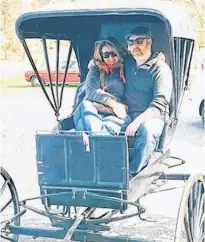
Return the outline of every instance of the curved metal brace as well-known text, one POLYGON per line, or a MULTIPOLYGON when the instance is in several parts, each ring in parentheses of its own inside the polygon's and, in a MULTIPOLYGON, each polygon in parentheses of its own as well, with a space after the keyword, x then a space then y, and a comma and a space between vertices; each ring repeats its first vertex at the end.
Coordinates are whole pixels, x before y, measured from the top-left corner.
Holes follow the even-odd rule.
POLYGON ((88 192, 87 195, 90 195, 92 197, 102 199, 106 199, 110 201, 115 201, 121 203, 125 203, 125 204, 137 207, 138 211, 138 212, 130 214, 120 216, 112 218, 100 219, 93 219, 87 220, 87 222, 93 224, 104 223, 108 223, 121 220, 130 218, 136 216, 137 216, 145 212, 145 208, 141 205, 139 203, 133 202, 129 202, 126 200, 117 198, 109 197, 104 196, 88 192))
MULTIPOLYGON (((122 203, 133 206, 137 207, 138 211, 138 212, 135 213, 122 216, 114 217, 116 218, 98 219, 93 219, 91 218, 85 221, 89 224, 109 223, 112 222, 129 218, 140 215, 141 214, 145 212, 145 208, 141 205, 135 202, 130 202, 126 200, 118 198, 108 197, 100 195, 93 193, 87 192, 86 195, 87 195, 94 198, 102 199, 106 199, 106 200, 118 202, 122 204, 122 203)), ((32 208, 32 207, 25 205, 26 201, 32 200, 45 198, 47 197, 56 196, 64 194, 64 195, 67 194, 71 193, 70 190, 69 192, 65 192, 52 194, 46 195, 41 196, 27 199, 22 201, 21 204, 24 207, 31 210, 44 216, 51 217, 58 219, 62 219, 62 218, 62 217, 42 211, 42 210, 32 208)), ((63 218, 63 219, 67 219, 65 218, 63 218)))

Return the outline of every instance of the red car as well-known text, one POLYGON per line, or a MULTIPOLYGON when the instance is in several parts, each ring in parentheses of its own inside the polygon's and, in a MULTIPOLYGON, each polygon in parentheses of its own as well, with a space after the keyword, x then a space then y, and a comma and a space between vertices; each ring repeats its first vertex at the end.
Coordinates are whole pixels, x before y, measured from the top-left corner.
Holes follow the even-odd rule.
MULTIPOLYGON (((79 70, 78 65, 76 61, 70 61, 67 74, 65 83, 70 84, 78 84, 80 81, 79 74, 79 70)), ((31 84, 33 87, 38 86, 40 85, 38 81, 38 79, 34 71, 32 70, 28 71, 27 71, 24 73, 26 81, 31 83, 31 84)), ((59 66, 58 82, 60 83, 63 82, 64 74, 66 65, 66 61, 65 62, 61 62, 63 63, 59 66)), ((44 84, 49 84, 49 79, 48 75, 47 70, 43 69, 45 70, 38 70, 41 78, 43 80, 44 84)), ((52 70, 51 71, 51 78, 53 83, 55 83, 56 73, 56 71, 52 70)))

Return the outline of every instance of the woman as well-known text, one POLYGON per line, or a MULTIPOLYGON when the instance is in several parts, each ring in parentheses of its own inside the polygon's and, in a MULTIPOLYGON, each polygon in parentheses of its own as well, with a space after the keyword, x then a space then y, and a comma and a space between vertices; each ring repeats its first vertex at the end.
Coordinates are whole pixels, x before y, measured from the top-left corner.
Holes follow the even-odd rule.
POLYGON ((85 83, 85 98, 77 108, 74 114, 74 120, 75 126, 77 131, 90 131, 97 132, 101 131, 106 132, 112 132, 119 133, 123 128, 124 122, 128 119, 126 106, 123 104, 124 100, 124 86, 125 80, 123 70, 123 58, 126 52, 123 47, 113 38, 105 40, 95 42, 94 56, 93 60, 89 64, 89 71, 86 78, 85 83), (112 108, 109 107, 109 100, 114 98, 117 102, 116 107, 112 108))

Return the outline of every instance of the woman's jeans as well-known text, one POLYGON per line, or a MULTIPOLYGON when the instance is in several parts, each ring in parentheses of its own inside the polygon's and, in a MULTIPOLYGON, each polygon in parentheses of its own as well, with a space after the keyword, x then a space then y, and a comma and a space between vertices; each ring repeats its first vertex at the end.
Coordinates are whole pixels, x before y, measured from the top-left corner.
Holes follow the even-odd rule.
MULTIPOLYGON (((134 139, 134 146, 131 153, 130 158, 130 167, 129 165, 130 174, 134 176, 145 167, 146 167, 152 154, 156 148, 159 140, 159 138, 162 133, 165 123, 163 119, 159 118, 152 118, 147 121, 141 124, 134 137, 128 137, 128 139, 134 139)), ((77 131, 88 131, 97 132, 116 133, 125 132, 126 128, 132 121, 136 115, 132 115, 132 119, 129 115, 125 120, 122 120, 113 115, 106 116, 106 115, 99 114, 93 103, 85 99, 78 107, 75 112, 74 117, 74 121, 77 131)))
POLYGON ((129 116, 127 117, 123 120, 113 115, 105 114, 99 114, 99 113, 97 109, 92 102, 91 102, 87 100, 83 100, 85 101, 81 102, 75 111, 74 116, 74 123, 77 131, 82 131, 101 132, 105 132, 105 134, 110 134, 115 133, 119 134, 120 132, 124 132, 129 122, 130 123, 131 122, 131 118, 129 116))

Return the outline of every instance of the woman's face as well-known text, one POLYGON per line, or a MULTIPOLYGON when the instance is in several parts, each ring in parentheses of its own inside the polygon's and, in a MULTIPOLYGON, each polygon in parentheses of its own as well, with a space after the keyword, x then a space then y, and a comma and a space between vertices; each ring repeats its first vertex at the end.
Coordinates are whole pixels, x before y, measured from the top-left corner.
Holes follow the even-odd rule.
POLYGON ((107 45, 103 47, 102 50, 102 56, 105 63, 106 64, 109 66, 114 66, 118 64, 119 62, 119 58, 116 51, 112 46, 107 45))

